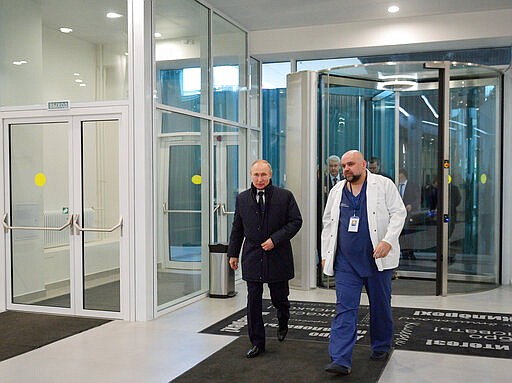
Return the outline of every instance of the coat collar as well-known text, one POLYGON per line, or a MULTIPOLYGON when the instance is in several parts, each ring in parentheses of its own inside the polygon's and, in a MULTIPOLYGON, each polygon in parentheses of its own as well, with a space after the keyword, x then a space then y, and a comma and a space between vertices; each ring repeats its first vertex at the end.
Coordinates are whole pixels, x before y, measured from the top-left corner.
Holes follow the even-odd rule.
MULTIPOLYGON (((266 194, 270 195, 272 192, 274 188, 271 178, 270 181, 266 188, 264 190, 266 194)), ((254 186, 252 182, 251 183, 251 191, 254 196, 256 195, 258 189, 254 186)))

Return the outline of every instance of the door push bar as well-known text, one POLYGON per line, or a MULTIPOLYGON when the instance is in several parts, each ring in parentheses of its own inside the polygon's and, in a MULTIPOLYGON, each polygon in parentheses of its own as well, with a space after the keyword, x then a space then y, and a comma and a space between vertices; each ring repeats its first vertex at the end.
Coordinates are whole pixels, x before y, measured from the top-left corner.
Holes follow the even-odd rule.
POLYGON ((73 226, 75 229, 77 235, 79 231, 84 232, 112 232, 118 228, 122 229, 120 234, 122 237, 123 233, 123 219, 121 216, 118 223, 113 226, 109 228, 85 228, 81 226, 78 222, 80 214, 74 214, 73 222, 73 226))
POLYGON ((66 227, 71 226, 73 217, 71 215, 69 218, 63 226, 59 227, 42 227, 20 226, 10 226, 7 221, 8 214, 4 213, 2 222, 4 229, 6 233, 10 230, 29 230, 50 231, 61 231, 65 229, 66 227))
POLYGON ((63 226, 59 227, 44 227, 22 226, 10 226, 7 219, 8 215, 7 213, 4 213, 2 223, 6 234, 9 230, 27 230, 50 231, 61 231, 70 226, 72 233, 74 227, 75 231, 74 235, 81 231, 84 232, 112 232, 118 228, 121 228, 121 237, 122 235, 123 220, 122 216, 117 224, 109 228, 82 228, 78 222, 79 218, 79 214, 72 214, 63 226))

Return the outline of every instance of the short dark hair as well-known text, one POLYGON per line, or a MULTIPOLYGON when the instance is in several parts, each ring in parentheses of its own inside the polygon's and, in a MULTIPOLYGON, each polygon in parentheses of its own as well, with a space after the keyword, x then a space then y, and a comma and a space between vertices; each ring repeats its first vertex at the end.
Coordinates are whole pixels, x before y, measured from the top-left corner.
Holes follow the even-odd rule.
POLYGON ((408 173, 407 173, 406 169, 402 168, 399 169, 399 174, 401 173, 405 175, 406 179, 408 177, 408 173))

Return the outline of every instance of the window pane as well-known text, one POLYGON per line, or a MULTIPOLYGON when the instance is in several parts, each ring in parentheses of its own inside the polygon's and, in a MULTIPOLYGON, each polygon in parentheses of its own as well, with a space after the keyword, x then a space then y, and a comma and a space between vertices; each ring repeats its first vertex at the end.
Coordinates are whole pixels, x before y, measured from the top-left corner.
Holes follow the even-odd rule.
POLYGON ((195 117, 162 111, 157 111, 161 118, 156 121, 157 143, 158 148, 156 161, 157 195, 156 211, 157 225, 157 299, 159 310, 201 293, 208 285, 209 202, 208 163, 209 125, 207 120, 195 117))
POLYGON ((155 31, 156 102, 200 113, 208 113, 208 9, 196 2, 187 0, 154 0, 155 31))
POLYGON ((214 116, 234 121, 246 123, 246 104, 247 86, 246 79, 247 75, 246 52, 246 33, 216 14, 214 14, 212 21, 212 43, 213 67, 214 116))
POLYGON ((260 117, 259 111, 260 95, 260 80, 261 76, 260 72, 260 62, 252 57, 250 59, 250 77, 251 81, 249 95, 249 124, 254 127, 259 127, 260 117))
POLYGON ((0 45, 2 49, 2 57, 9 58, 9 63, 0 68, 2 83, 0 90, 0 106, 42 104, 50 100, 63 99, 77 102, 128 99, 127 68, 127 0, 107 0, 100 2, 87 2, 80 0, 35 2, 31 1, 5 1, 0 3, 0 45), (110 18, 106 16, 107 9, 121 15, 117 18, 110 18), (70 28, 63 32, 60 27, 70 28), (13 31, 23 31, 23 33, 13 33, 13 31))
POLYGON ((286 168, 286 143, 285 139, 286 125, 286 76, 291 72, 291 66, 289 62, 275 63, 263 64, 262 69, 262 123, 263 145, 263 158, 270 162, 273 168, 273 183, 279 186, 285 186, 284 176, 286 168))

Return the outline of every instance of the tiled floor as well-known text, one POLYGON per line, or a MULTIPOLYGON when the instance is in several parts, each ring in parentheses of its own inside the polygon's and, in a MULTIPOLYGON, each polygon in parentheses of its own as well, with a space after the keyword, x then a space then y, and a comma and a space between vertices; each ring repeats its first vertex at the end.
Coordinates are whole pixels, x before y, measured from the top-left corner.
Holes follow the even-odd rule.
MULTIPOLYGON (((150 322, 131 322, 115 321, 0 363, 0 383, 50 382, 54 383, 83 382, 104 383, 128 382, 161 383, 168 382, 233 340, 231 336, 202 334, 197 332, 245 306, 245 284, 238 284, 238 296, 228 299, 215 299, 205 298, 150 322)), ((380 380, 384 383, 427 382, 441 383, 446 382, 510 382, 512 378, 512 361, 507 359, 473 357, 450 354, 437 354, 399 350, 394 352, 380 380)), ((393 305, 398 306, 512 313, 512 285, 485 292, 444 297, 393 296, 393 305)), ((291 299, 334 302, 334 290, 317 289, 309 291, 291 290, 291 299)), ((366 296, 362 295, 362 303, 367 304, 366 296)))

